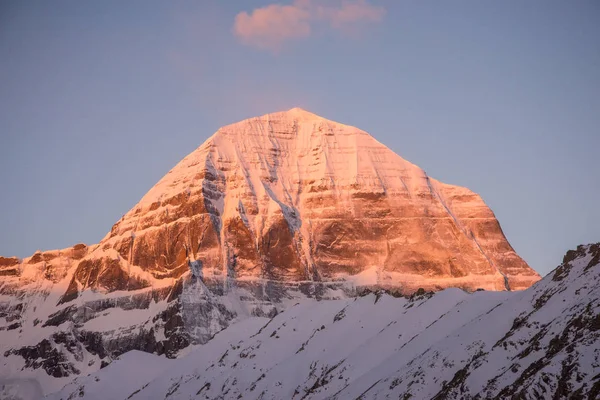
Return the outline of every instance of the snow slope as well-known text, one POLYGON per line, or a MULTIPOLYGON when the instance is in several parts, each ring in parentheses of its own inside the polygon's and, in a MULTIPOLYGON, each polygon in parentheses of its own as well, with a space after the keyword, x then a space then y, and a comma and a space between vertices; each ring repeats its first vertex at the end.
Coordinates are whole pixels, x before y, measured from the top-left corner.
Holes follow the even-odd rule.
MULTIPOLYGON (((477 292, 470 294, 458 289, 449 289, 436 293, 419 293, 407 298, 396 298, 381 292, 352 299, 321 301, 305 300, 270 319, 250 319, 226 329, 209 342, 184 358, 175 361, 158 374, 148 374, 144 383, 129 393, 121 392, 118 398, 145 399, 389 399, 426 399, 567 398, 596 399, 600 394, 600 243, 581 247, 566 254, 563 264, 531 288, 521 292, 477 292)), ((79 379, 48 399, 65 398, 81 390, 84 399, 97 397, 97 392, 92 383, 100 373, 79 379)), ((128 372, 122 367, 112 384, 128 381, 128 372)))

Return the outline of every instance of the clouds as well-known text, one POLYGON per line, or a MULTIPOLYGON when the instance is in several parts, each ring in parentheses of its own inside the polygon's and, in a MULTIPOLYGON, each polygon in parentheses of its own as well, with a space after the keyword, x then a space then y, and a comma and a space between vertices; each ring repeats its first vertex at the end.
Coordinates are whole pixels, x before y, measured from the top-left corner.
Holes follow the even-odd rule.
POLYGON ((311 34, 311 15, 308 9, 300 7, 295 3, 301 3, 297 1, 292 5, 281 6, 283 5, 273 4, 253 10, 250 14, 242 12, 236 16, 234 26, 234 34, 245 44, 251 45, 262 49, 279 50, 284 42, 291 39, 295 39, 307 37, 311 34))
POLYGON ((385 11, 383 7, 371 5, 367 0, 294 0, 291 5, 271 4, 254 10, 250 12, 241 12, 236 15, 233 30, 234 34, 243 44, 266 50, 276 52, 280 51, 286 41, 308 38, 313 32, 316 25, 320 23, 331 29, 346 32, 355 28, 359 25, 380 22, 383 18, 385 11))

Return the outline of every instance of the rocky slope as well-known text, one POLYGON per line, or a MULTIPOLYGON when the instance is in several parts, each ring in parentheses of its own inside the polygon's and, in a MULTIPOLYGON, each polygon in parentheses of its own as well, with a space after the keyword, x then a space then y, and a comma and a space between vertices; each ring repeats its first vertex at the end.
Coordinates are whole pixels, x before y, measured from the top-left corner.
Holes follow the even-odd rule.
POLYGON ((270 317, 301 300, 347 299, 368 288, 411 294, 419 288, 436 291, 448 287, 491 290, 524 289, 540 278, 511 248, 491 210, 478 195, 464 188, 447 185, 430 178, 422 169, 402 159, 362 130, 327 120, 298 108, 250 119, 222 128, 176 166, 147 193, 138 204, 123 216, 99 244, 39 253, 24 259, 0 258, 0 352, 4 357, 0 366, 0 379, 30 379, 41 384, 43 392, 54 390, 77 375, 93 372, 128 350, 140 350, 174 358, 207 341, 230 324, 252 316, 270 317))
POLYGON ((84 398, 100 399, 107 395, 115 399, 375 399, 600 399, 600 242, 568 252, 560 266, 533 287, 521 292, 477 292, 470 294, 458 289, 449 289, 436 293, 418 293, 409 298, 395 298, 381 292, 357 298, 324 302, 303 301, 272 318, 251 318, 226 329, 209 342, 185 358, 173 361, 136 353, 127 353, 122 359, 97 373, 75 381, 48 399, 84 398), (140 359, 152 366, 144 379, 140 359), (110 392, 106 391, 106 382, 110 382, 110 392))

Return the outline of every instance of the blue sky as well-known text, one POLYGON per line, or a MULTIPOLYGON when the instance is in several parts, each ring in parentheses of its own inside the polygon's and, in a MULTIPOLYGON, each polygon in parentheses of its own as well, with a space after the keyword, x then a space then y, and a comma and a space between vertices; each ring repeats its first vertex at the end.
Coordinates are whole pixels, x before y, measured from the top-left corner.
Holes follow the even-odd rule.
POLYGON ((325 117, 363 128, 403 157, 425 169, 429 175, 448 183, 466 186, 480 194, 496 214, 512 246, 534 268, 544 275, 558 264, 565 251, 581 243, 600 242, 600 4, 596 1, 447 1, 283 0, 277 6, 267 1, 101 1, 4 1, 0 5, 0 255, 28 256, 38 249, 65 248, 78 242, 95 243, 178 161, 197 147, 220 126, 253 116, 300 106, 325 117))

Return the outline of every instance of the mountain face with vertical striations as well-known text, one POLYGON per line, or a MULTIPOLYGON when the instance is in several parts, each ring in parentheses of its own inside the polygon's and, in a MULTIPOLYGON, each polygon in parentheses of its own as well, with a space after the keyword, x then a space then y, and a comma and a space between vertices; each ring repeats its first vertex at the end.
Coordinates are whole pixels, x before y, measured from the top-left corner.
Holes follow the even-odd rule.
POLYGON ((77 375, 91 373, 128 350, 140 350, 174 358, 207 341, 231 323, 252 317, 271 317, 303 299, 344 299, 366 290, 384 289, 408 295, 420 288, 435 291, 450 287, 473 291, 480 289, 498 291, 526 289, 540 277, 516 254, 504 236, 495 216, 479 196, 468 189, 441 183, 397 155, 364 131, 296 109, 253 118, 222 128, 173 168, 117 223, 99 244, 38 253, 24 259, 0 257, 0 351, 5 356, 0 366, 0 380, 27 379, 40 383, 42 392, 54 391, 77 375))
POLYGON ((448 287, 497 290, 526 288, 540 278, 512 249, 492 212, 478 195, 465 188, 444 184, 430 177, 420 168, 404 160, 365 132, 353 127, 330 121, 301 109, 294 109, 250 119, 221 128, 199 148, 186 157, 162 179, 117 223, 100 245, 103 250, 114 249, 124 261, 158 278, 178 277, 187 272, 189 261, 204 280, 214 281, 267 279, 277 281, 324 281, 351 280, 359 285, 400 288, 410 293, 420 287, 433 290, 448 287))

